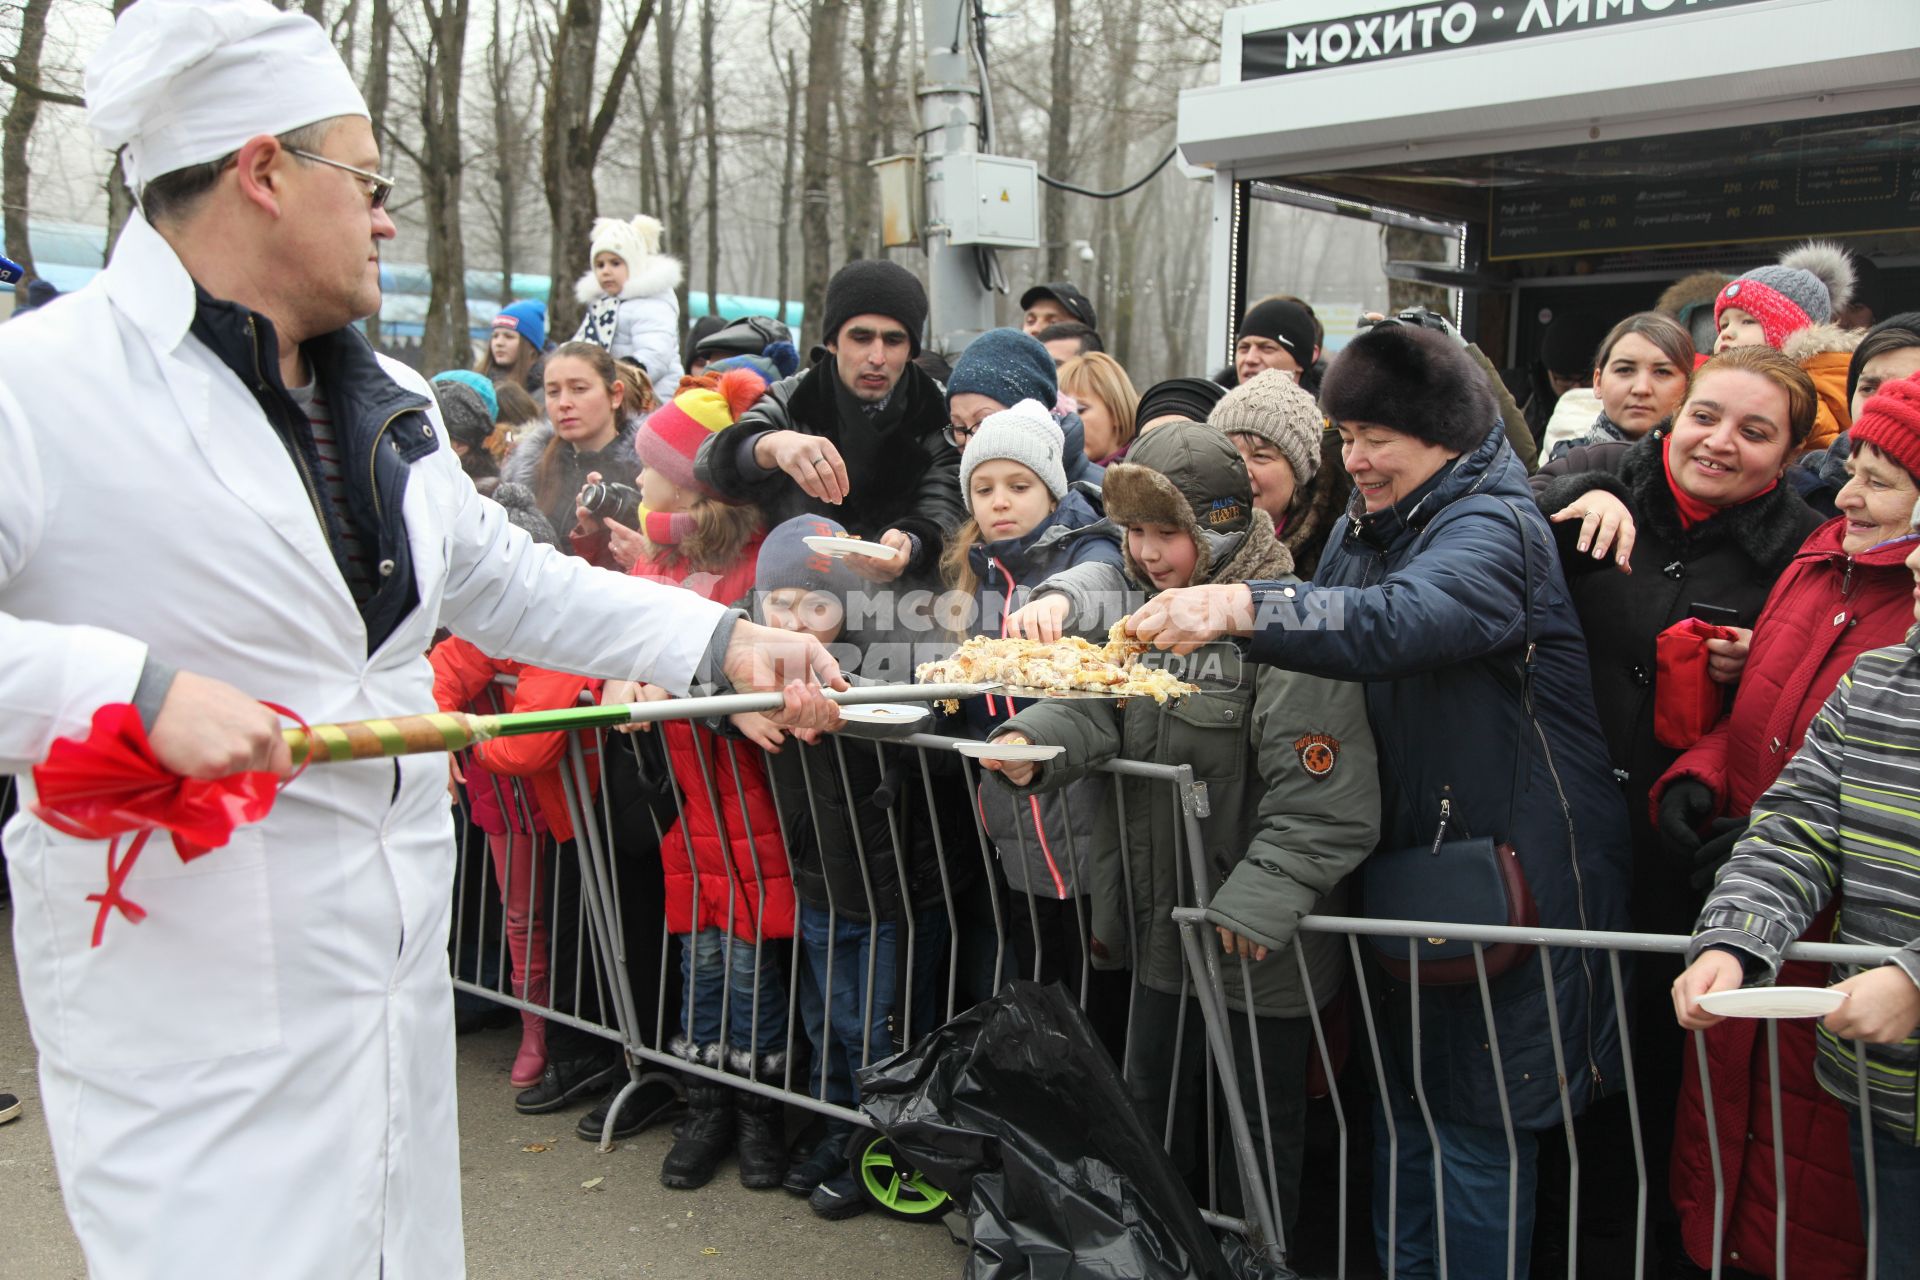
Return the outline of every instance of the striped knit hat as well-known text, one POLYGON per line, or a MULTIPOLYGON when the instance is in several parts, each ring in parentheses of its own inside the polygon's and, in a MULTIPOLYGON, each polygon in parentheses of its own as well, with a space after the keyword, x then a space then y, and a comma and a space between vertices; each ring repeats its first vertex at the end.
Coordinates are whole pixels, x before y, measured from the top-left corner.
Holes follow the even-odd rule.
POLYGON ((719 374, 683 379, 673 398, 650 414, 639 427, 634 444, 636 454, 645 466, 659 472, 677 486, 714 498, 722 496, 696 481, 693 462, 702 443, 712 434, 730 425, 765 392, 767 383, 750 368, 734 368, 719 374))

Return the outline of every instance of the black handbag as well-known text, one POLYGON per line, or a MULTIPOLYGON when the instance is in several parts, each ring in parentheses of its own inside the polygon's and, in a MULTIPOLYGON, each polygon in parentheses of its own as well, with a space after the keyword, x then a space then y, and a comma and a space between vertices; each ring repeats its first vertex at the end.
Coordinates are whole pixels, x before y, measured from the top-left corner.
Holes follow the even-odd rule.
MULTIPOLYGON (((1418 920, 1477 926, 1538 926, 1537 908, 1513 845, 1487 837, 1445 838, 1453 820, 1452 799, 1442 791, 1436 833, 1431 843, 1375 852, 1361 866, 1361 901, 1364 915, 1375 920, 1418 920)), ((1454 985, 1478 981, 1473 942, 1433 935, 1420 940, 1374 935, 1368 938, 1382 967, 1404 982, 1413 976, 1409 945, 1417 946, 1419 985, 1454 985)), ((1521 732, 1534 719, 1531 698, 1535 661, 1533 548, 1524 519, 1502 500, 1500 506, 1518 524, 1524 560, 1523 600, 1524 632, 1518 699, 1520 714, 1515 736, 1515 777, 1510 797, 1508 829, 1512 830, 1514 805, 1525 784, 1523 765, 1531 756, 1521 732)), ((1482 944, 1483 964, 1489 980, 1509 971, 1533 952, 1530 943, 1482 944)))

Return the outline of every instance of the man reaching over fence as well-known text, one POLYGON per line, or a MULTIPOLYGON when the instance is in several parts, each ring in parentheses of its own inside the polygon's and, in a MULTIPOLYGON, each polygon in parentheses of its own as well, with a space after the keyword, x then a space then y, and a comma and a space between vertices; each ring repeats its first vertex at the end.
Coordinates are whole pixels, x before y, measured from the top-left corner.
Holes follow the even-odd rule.
MULTIPOLYGON (((85 289, 0 332, 0 651, 0 771, 22 774, 109 704, 133 704, 161 765, 187 778, 290 769, 273 700, 319 723, 432 710, 427 646, 441 625, 504 657, 683 690, 703 671, 765 688, 787 675, 838 681, 835 665, 810 638, 762 628, 692 594, 590 569, 534 543, 460 474, 424 381, 374 354, 350 324, 379 307, 378 247, 393 235, 379 148, 356 86, 318 24, 257 0, 147 0, 128 8, 86 72, 90 127, 120 158, 139 203, 105 271, 85 289)), ((129 903, 94 947, 95 904, 114 853, 30 817, 34 791, 6 832, 22 993, 41 1057, 42 1094, 67 1206, 94 1276, 454 1277, 463 1273, 448 938, 453 858, 442 759, 330 765, 290 781, 268 818, 190 862, 157 845, 100 904, 129 903)), ((827 727, 835 715, 814 684, 792 683, 783 716, 794 727, 827 727)))

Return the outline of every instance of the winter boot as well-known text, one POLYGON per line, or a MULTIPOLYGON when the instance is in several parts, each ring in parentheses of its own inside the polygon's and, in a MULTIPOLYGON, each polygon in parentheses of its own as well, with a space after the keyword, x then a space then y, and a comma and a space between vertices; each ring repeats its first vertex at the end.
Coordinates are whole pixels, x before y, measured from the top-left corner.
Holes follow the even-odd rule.
MULTIPOLYGON (((677 1189, 696 1189, 709 1183, 720 1162, 734 1149, 735 1133, 734 1089, 702 1077, 690 1077, 687 1089, 688 1114, 675 1128, 675 1142, 662 1163, 660 1178, 664 1186, 677 1189)), ((687 1060, 717 1066, 721 1058, 718 1044, 696 1048, 677 1036, 672 1046, 674 1052, 687 1060)))
POLYGON ((546 1041, 546 1019, 537 1013, 521 1011, 522 1037, 510 1072, 510 1083, 517 1089, 529 1088, 539 1083, 547 1064, 546 1041))
MULTIPOLYGON (((515 994, 533 1004, 546 1006, 550 990, 547 978, 548 955, 544 924, 536 901, 538 860, 525 854, 514 860, 514 840, 526 841, 528 837, 488 836, 497 872, 512 880, 505 893, 505 928, 515 994)), ((546 1064, 546 1021, 541 1014, 521 1011, 522 1037, 509 1077, 516 1088, 529 1088, 540 1083, 546 1064)))
MULTIPOLYGON (((788 1171, 784 1135, 784 1106, 779 1099, 743 1089, 736 1098, 738 1133, 737 1158, 740 1184, 747 1189, 770 1189, 781 1185, 788 1171)), ((748 1050, 735 1050, 729 1054, 729 1070, 734 1074, 764 1083, 779 1083, 784 1077, 785 1053, 765 1055, 756 1060, 748 1050)))

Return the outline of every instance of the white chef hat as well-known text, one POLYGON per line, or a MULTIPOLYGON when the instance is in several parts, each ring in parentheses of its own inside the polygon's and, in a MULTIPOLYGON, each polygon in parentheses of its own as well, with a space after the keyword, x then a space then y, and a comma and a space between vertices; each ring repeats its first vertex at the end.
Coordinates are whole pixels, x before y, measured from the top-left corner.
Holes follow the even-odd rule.
POLYGON ((153 178, 229 155, 254 136, 279 134, 341 115, 369 116, 368 109, 348 70, 317 23, 302 14, 278 10, 264 0, 144 0, 127 8, 85 69, 88 123, 98 144, 112 151, 123 147, 122 168, 129 188, 137 193, 153 178))

